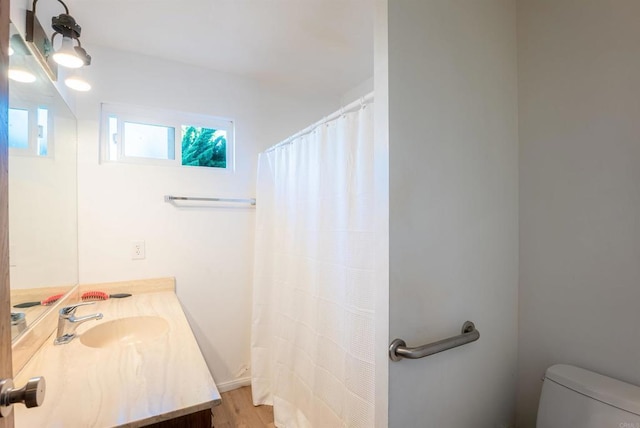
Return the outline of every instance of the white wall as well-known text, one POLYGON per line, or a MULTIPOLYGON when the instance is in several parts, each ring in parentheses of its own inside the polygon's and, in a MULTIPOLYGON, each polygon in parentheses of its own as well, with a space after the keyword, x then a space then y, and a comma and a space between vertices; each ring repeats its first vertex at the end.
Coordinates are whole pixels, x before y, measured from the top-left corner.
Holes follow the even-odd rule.
POLYGON ((640 385, 640 332, 638 328, 640 293, 640 27, 640 2, 632 0, 591 1, 575 0, 518 0, 519 77, 520 189, 520 300, 518 421, 522 428, 534 426, 543 372, 549 366, 556 363, 572 364, 640 385))
POLYGON ((216 382, 223 388, 231 382, 248 377, 253 254, 254 210, 248 207, 179 209, 163 201, 164 194, 247 198, 255 196, 256 161, 258 152, 335 110, 339 105, 339 97, 319 96, 301 99, 245 79, 179 64, 92 46, 93 65, 86 70, 94 88, 90 93, 78 97, 79 139, 79 220, 80 282, 86 283, 166 276, 176 276, 178 295, 216 382), (231 174, 214 169, 103 164, 98 161, 98 142, 100 102, 115 102, 227 117, 235 119, 236 153, 236 172, 231 174), (146 260, 131 261, 131 242, 135 240, 146 240, 146 260))
POLYGON ((457 334, 465 320, 474 321, 481 334, 479 342, 416 361, 389 362, 389 427, 506 427, 513 423, 516 391, 518 252, 518 174, 516 13, 515 0, 395 0, 388 3, 390 199, 390 339, 400 337, 413 347, 457 334))
POLYGON ((375 0, 374 73, 373 81, 375 90, 374 117, 374 160, 375 182, 374 220, 377 234, 377 241, 375 271, 375 294, 376 298, 375 313, 375 400, 375 428, 387 428, 389 418, 389 371, 387 350, 389 342, 389 107, 389 79, 388 22, 388 7, 387 0, 375 0))
POLYGON ((372 76, 351 89, 342 95, 341 100, 341 105, 344 106, 359 99, 374 91, 374 77, 372 76))

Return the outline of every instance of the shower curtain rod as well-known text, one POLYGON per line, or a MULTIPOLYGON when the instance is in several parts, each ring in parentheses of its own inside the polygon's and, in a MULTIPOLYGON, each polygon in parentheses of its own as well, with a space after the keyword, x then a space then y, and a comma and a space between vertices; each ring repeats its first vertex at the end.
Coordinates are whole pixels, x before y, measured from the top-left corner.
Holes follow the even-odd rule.
POLYGON ((172 203, 175 201, 197 201, 216 202, 239 203, 247 203, 253 206, 257 205, 256 204, 256 198, 226 198, 204 197, 192 197, 180 196, 164 195, 164 201, 168 203, 172 203))
POLYGON ((266 153, 274 150, 278 148, 292 143, 296 139, 305 135, 308 135, 320 126, 337 119, 344 114, 354 111, 356 111, 373 101, 374 97, 374 92, 371 92, 355 101, 343 107, 313 124, 286 139, 279 143, 272 146, 264 151, 266 153))

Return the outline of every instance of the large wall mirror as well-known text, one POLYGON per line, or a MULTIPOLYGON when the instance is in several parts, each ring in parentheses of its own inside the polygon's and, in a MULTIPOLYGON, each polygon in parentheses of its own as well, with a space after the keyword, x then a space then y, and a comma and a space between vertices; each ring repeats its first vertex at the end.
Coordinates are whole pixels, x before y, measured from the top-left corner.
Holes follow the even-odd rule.
POLYGON ((29 325, 36 321, 48 308, 47 304, 71 289, 78 281, 77 218, 77 130, 75 117, 31 52, 15 27, 11 25, 10 35, 9 106, 9 205, 10 275, 12 316, 12 335, 14 339, 29 325))

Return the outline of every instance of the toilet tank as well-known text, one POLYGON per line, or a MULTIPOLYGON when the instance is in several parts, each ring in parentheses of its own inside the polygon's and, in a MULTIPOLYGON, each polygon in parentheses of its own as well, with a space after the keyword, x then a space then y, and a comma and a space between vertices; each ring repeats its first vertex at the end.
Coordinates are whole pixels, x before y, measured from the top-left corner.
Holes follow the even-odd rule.
POLYGON ((536 428, 566 428, 570 427, 589 428, 640 428, 640 387, 576 367, 562 364, 552 366, 546 372, 538 412, 536 428))

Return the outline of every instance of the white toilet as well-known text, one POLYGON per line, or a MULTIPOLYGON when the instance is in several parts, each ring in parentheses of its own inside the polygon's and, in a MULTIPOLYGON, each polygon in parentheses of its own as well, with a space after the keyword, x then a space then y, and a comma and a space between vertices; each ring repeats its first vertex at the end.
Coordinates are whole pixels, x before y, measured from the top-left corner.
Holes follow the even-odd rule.
POLYGON ((546 371, 537 417, 537 428, 640 428, 640 388, 630 384, 573 366, 559 364, 551 367, 546 371))

